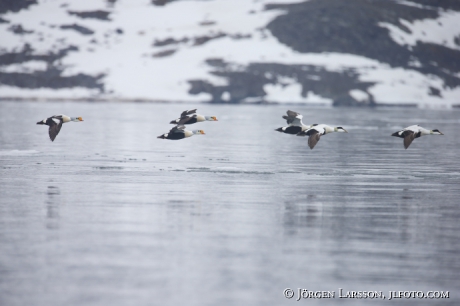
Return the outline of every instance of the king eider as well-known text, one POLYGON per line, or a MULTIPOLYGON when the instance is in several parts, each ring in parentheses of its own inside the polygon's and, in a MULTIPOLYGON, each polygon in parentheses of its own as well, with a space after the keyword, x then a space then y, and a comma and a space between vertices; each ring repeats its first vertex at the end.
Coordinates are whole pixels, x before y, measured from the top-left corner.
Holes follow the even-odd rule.
POLYGON ((185 126, 181 125, 180 126, 176 126, 172 128, 169 132, 161 135, 156 138, 174 140, 178 140, 196 135, 203 135, 205 134, 203 130, 192 130, 194 131, 185 130, 185 126))
POLYGON ((77 122, 83 121, 82 117, 70 117, 62 114, 60 115, 55 115, 38 122, 37 121, 37 125, 48 125, 49 127, 49 136, 52 142, 54 140, 60 131, 61 128, 63 123, 72 122, 70 121, 77 122))
POLYGON ((392 134, 391 136, 399 137, 400 138, 404 138, 404 145, 405 149, 407 149, 415 138, 418 138, 425 135, 445 135, 437 129, 431 130, 426 129, 417 125, 412 125, 392 134))
POLYGON ((311 150, 312 150, 320 139, 321 136, 329 133, 336 132, 343 132, 348 133, 344 128, 340 127, 331 127, 327 125, 323 124, 315 124, 310 128, 297 134, 299 136, 305 136, 305 135, 309 136, 308 140, 308 144, 311 150))
POLYGON ((218 121, 216 117, 214 116, 205 116, 197 114, 196 113, 196 109, 192 110, 187 110, 181 113, 180 118, 171 121, 170 124, 184 125, 185 124, 193 124, 198 122, 209 121, 218 121))
POLYGON ((304 124, 303 124, 302 120, 303 116, 300 113, 289 110, 287 112, 287 116, 283 115, 282 118, 286 120, 288 125, 289 126, 281 127, 274 130, 277 131, 284 133, 291 134, 295 135, 311 127, 304 124))

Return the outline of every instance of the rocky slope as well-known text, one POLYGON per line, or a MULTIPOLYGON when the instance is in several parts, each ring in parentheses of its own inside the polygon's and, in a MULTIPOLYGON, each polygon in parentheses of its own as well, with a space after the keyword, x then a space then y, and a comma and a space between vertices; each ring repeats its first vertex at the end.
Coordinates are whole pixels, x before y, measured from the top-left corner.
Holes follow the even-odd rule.
POLYGON ((449 107, 460 103, 460 2, 452 0, 415 0, 401 1, 379 0, 280 0, 212 0, 208 1, 166 0, 78 0, 5 0, 0 5, 0 98, 81 99, 174 101, 206 101, 218 103, 316 103, 338 105, 423 105, 449 107))

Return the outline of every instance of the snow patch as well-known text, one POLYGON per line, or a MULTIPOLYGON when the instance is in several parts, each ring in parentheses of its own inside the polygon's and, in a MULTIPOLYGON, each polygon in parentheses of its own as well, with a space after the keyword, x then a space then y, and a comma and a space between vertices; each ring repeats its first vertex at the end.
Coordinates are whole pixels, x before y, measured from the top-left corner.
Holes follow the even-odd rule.
POLYGON ((31 60, 33 61, 29 61, 22 63, 17 63, 4 66, 0 66, 0 72, 11 73, 30 73, 36 71, 45 71, 47 68, 47 63, 43 61, 31 60))
POLYGON ((349 91, 350 96, 354 98, 356 101, 361 102, 365 102, 369 101, 369 97, 368 93, 365 92, 361 90, 354 89, 354 90, 349 91))
POLYGON ((381 27, 387 28, 392 39, 399 44, 403 46, 407 45, 412 46, 416 45, 417 41, 442 45, 452 49, 460 50, 460 46, 456 44, 454 40, 456 36, 460 35, 460 29, 459 24, 460 16, 460 12, 446 11, 448 12, 441 12, 439 18, 435 19, 430 19, 416 20, 411 23, 410 21, 400 19, 401 24, 402 24, 409 29, 410 33, 405 32, 393 24, 381 22, 377 24, 381 27))
POLYGON ((268 94, 264 97, 266 101, 274 102, 289 103, 308 103, 321 104, 332 105, 332 100, 316 95, 310 91, 305 98, 301 96, 302 89, 302 85, 298 83, 293 83, 288 85, 272 84, 266 84, 264 87, 264 91, 268 94))
POLYGON ((231 96, 229 92, 226 91, 222 93, 221 98, 223 101, 229 101, 231 98, 231 96))

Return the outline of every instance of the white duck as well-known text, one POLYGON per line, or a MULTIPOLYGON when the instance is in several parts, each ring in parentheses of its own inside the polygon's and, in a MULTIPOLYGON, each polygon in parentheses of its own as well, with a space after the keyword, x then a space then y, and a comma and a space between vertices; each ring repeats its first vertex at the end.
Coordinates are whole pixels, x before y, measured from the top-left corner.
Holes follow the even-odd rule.
POLYGON ((348 133, 344 128, 340 127, 331 127, 327 125, 323 124, 315 124, 310 128, 297 134, 299 136, 305 136, 305 135, 309 136, 308 140, 308 144, 311 150, 312 150, 320 139, 321 136, 329 133, 336 132, 343 132, 348 133))
POLYGON ((284 115, 282 116, 287 122, 288 126, 282 127, 274 130, 277 131, 284 133, 291 134, 295 135, 311 127, 311 126, 304 125, 302 121, 303 115, 300 114, 300 113, 289 110, 286 112, 288 116, 284 115))
POLYGON ((38 122, 37 121, 37 125, 48 125, 49 127, 49 136, 52 142, 54 140, 60 131, 61 128, 63 123, 72 122, 78 122, 83 121, 82 117, 70 117, 62 114, 60 115, 55 115, 38 122))
POLYGON ((418 138, 425 135, 445 135, 437 129, 431 130, 426 129, 417 125, 412 125, 392 134, 391 136, 399 137, 400 138, 404 138, 404 145, 405 149, 407 149, 415 138, 418 138))
POLYGON ((193 124, 198 122, 209 121, 218 121, 216 117, 214 116, 205 116, 198 114, 196 114, 196 109, 192 109, 194 110, 187 110, 181 113, 180 118, 171 121, 170 124, 182 125, 187 124, 193 124))
POLYGON ((178 140, 193 136, 194 135, 203 135, 206 133, 202 130, 192 130, 194 131, 185 130, 185 126, 182 125, 178 126, 180 125, 173 127, 169 132, 161 135, 156 138, 174 140, 178 140))

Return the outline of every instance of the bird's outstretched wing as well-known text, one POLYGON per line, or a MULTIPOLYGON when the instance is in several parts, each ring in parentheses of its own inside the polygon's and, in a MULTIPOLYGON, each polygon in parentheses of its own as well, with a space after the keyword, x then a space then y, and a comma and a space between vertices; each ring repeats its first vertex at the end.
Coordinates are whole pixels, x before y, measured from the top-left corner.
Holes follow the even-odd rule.
POLYGON ((178 125, 174 127, 170 130, 170 133, 184 133, 185 126, 181 125, 178 125))
POLYGON ((180 120, 176 123, 179 125, 183 125, 185 124, 193 118, 193 116, 184 116, 180 118, 180 120))
POLYGON ((311 148, 309 149, 313 149, 320 139, 321 135, 316 129, 309 129, 305 134, 309 136, 308 141, 308 146, 311 148))
POLYGON ((182 117, 184 117, 188 115, 196 113, 196 110, 198 109, 194 109, 192 110, 187 110, 181 113, 180 117, 182 120, 182 117))
POLYGON ((407 130, 402 133, 402 136, 404 136, 404 145, 405 149, 407 149, 415 138, 415 133, 413 131, 407 130))
POLYGON ((60 131, 61 128, 63 123, 62 120, 58 120, 55 118, 50 119, 52 120, 48 120, 49 126, 49 136, 52 142, 54 140, 60 131), (57 120, 58 122, 58 123, 56 122, 57 120))
POLYGON ((287 113, 287 116, 285 115, 282 116, 286 121, 288 125, 302 126, 302 122, 301 120, 303 116, 300 113, 289 110, 285 113, 287 113))
POLYGON ((289 117, 295 117, 300 115, 301 117, 301 114, 297 112, 289 110, 286 112, 289 117))

